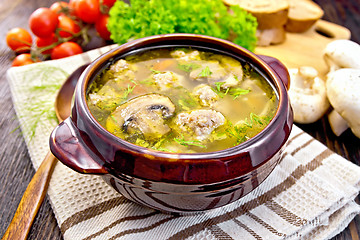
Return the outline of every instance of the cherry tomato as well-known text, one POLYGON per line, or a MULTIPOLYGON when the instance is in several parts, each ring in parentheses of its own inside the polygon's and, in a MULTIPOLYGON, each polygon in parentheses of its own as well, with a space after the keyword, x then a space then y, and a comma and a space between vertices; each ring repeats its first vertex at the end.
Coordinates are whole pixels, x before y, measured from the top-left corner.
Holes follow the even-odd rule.
POLYGON ((81 28, 80 27, 74 20, 69 17, 64 15, 61 15, 58 17, 59 21, 58 27, 59 29, 59 35, 64 38, 68 38, 71 37, 80 32, 81 28))
POLYGON ((107 6, 109 8, 110 8, 115 4, 116 0, 100 0, 100 3, 107 6))
MULTIPOLYGON (((50 38, 37 38, 36 41, 36 45, 39 49, 46 48, 58 42, 58 38, 57 38, 54 33, 50 38)), ((55 46, 53 47, 48 49, 44 51, 41 52, 44 54, 51 54, 52 50, 55 46)))
POLYGON ((76 5, 78 1, 79 0, 70 0, 69 3, 69 5, 68 5, 70 9, 76 10, 74 9, 76 9, 76 5))
POLYGON ((34 58, 33 60, 30 53, 24 53, 19 55, 13 60, 12 65, 13 66, 21 66, 30 64, 35 63, 34 58))
POLYGON ((111 7, 115 4, 116 0, 100 0, 100 10, 102 14, 108 14, 110 9, 111 9, 111 7))
POLYGON ((75 4, 75 12, 78 17, 83 21, 87 23, 95 23, 97 19, 100 15, 100 7, 99 0, 76 0, 74 6, 75 4))
POLYGON ((6 39, 7 45, 14 51, 18 53, 29 52, 32 44, 32 38, 30 33, 26 30, 22 28, 14 28, 7 32, 6 39))
POLYGON ((69 5, 68 3, 63 1, 59 1, 54 3, 50 6, 50 10, 52 11, 59 16, 59 15, 63 14, 67 14, 65 13, 69 12, 69 5))
POLYGON ((48 8, 38 8, 38 9, 34 11, 31 15, 29 19, 29 25, 31 30, 37 37, 44 38, 50 37, 57 27, 58 23, 58 18, 57 14, 56 14, 48 8))
POLYGON ((58 59, 74 55, 82 53, 83 51, 80 45, 76 43, 72 42, 64 42, 54 48, 51 54, 51 59, 58 59))
POLYGON ((109 20, 109 15, 101 15, 97 21, 96 20, 95 27, 97 32, 100 36, 102 38, 105 40, 111 40, 110 37, 111 34, 107 28, 108 18, 109 20))
POLYGON ((69 13, 73 15, 74 16, 76 16, 76 11, 75 13, 76 7, 76 5, 78 0, 70 0, 68 5, 69 9, 69 13))

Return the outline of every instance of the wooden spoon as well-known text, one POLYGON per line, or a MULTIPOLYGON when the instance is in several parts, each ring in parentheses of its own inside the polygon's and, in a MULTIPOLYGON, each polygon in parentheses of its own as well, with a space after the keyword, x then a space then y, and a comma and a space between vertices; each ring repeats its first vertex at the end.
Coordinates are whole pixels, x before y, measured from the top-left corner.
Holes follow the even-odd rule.
MULTIPOLYGON (((53 154, 49 151, 45 158, 36 172, 25 191, 13 218, 4 235, 1 240, 14 239, 19 240, 26 239, 30 231, 33 222, 40 207, 47 192, 47 190, 52 173, 57 162, 57 160, 53 154)), ((70 75, 59 90, 55 102, 55 110, 57 118, 61 122, 71 115, 71 104, 72 98, 77 81, 81 74, 88 65, 83 65, 70 75)))

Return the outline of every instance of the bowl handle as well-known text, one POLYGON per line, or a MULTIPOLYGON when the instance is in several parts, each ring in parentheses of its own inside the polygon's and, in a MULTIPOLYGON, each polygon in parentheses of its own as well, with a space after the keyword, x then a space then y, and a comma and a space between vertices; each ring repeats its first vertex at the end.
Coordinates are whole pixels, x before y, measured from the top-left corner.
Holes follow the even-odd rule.
POLYGON ((104 167, 93 159, 97 157, 89 154, 91 154, 81 139, 79 131, 72 121, 70 117, 69 117, 57 126, 53 131, 50 137, 50 149, 54 155, 64 164, 74 170, 80 173, 97 174, 104 174, 108 173, 104 167))
POLYGON ((289 90, 290 86, 290 77, 287 69, 284 64, 283 64, 277 59, 276 58, 264 55, 258 55, 258 57, 262 59, 265 62, 273 69, 276 74, 281 80, 284 84, 287 89, 289 90))

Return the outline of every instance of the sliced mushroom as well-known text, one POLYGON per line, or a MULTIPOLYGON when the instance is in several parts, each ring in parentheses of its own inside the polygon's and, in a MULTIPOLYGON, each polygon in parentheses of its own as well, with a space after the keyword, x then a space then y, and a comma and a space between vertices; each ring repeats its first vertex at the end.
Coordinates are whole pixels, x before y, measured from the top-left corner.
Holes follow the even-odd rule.
POLYGON ((190 79, 198 81, 207 82, 213 85, 214 82, 217 82, 225 78, 228 74, 225 68, 221 66, 219 62, 217 61, 197 61, 196 64, 202 67, 199 67, 195 69, 190 72, 190 79))
POLYGON ((197 139, 201 141, 207 139, 211 132, 220 126, 224 125, 225 121, 225 117, 221 113, 214 110, 201 109, 199 110, 195 110, 189 113, 185 112, 178 114, 176 121, 176 123, 180 128, 184 132, 188 134, 195 134, 197 139))
POLYGON ((219 61, 220 61, 221 66, 225 67, 231 74, 232 72, 232 76, 238 80, 242 80, 243 78, 243 68, 240 62, 240 61, 237 60, 231 57, 223 55, 215 55, 216 59, 219 61))
POLYGON ((239 81, 237 77, 235 76, 237 75, 230 74, 225 78, 224 82, 225 83, 221 85, 221 88, 226 89, 231 88, 229 87, 234 87, 238 85, 239 85, 239 81))
POLYGON ((175 110, 175 106, 168 97, 158 94, 148 94, 133 99, 117 107, 115 111, 108 117, 106 127, 113 133, 126 133, 130 138, 134 136, 141 135, 146 139, 151 139, 158 138, 170 131, 170 129, 164 120, 173 116, 175 110))
POLYGON ((225 89, 236 86, 238 85, 240 80, 242 80, 243 76, 243 70, 241 64, 237 61, 231 58, 220 59, 220 62, 216 60, 208 61, 198 61, 195 63, 201 67, 195 69, 190 72, 190 79, 202 82, 206 82, 212 86, 215 86, 215 83, 222 82, 221 88, 225 89))

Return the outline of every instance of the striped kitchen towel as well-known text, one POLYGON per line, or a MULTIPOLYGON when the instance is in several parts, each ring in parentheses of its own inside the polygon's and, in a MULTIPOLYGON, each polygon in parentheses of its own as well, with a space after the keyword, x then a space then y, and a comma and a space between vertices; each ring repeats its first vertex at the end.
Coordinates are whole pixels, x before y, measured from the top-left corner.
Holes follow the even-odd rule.
MULTIPOLYGON (((294 126, 282 159, 279 164, 265 181, 256 189, 241 199, 224 207, 192 215, 167 214, 135 204, 117 193, 98 176, 79 174, 61 164, 57 164, 49 187, 48 194, 52 207, 65 240, 104 239, 177 239, 292 239, 328 239, 341 232, 360 211, 360 207, 354 201, 360 190, 360 168, 336 154, 296 126, 294 126)), ((49 149, 48 142, 50 133, 57 124, 53 109, 56 92, 66 77, 78 67, 93 60, 98 56, 114 47, 113 45, 60 60, 48 61, 10 69, 7 74, 15 108, 33 165, 37 169, 49 149), (32 108, 28 108, 31 101, 32 108)))

